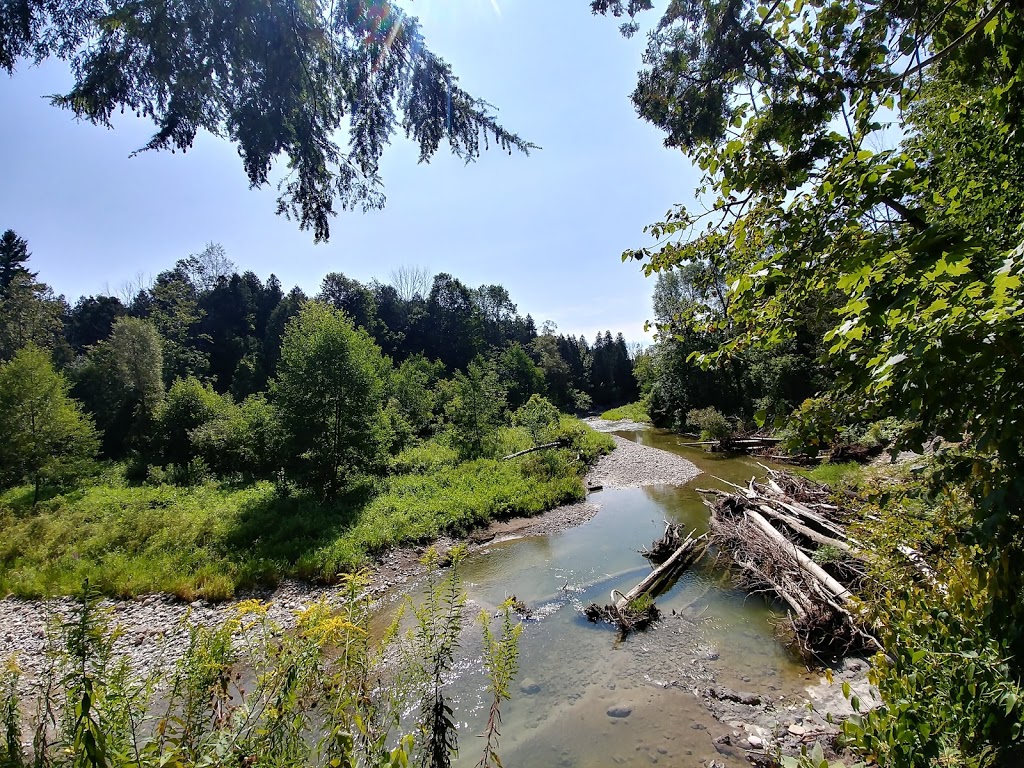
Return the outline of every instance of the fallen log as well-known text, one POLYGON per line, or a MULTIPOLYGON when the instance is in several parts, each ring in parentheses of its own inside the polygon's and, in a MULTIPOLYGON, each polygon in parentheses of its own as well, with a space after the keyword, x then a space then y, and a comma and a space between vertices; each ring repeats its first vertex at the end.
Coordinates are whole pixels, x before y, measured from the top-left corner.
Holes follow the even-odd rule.
POLYGON ((538 451, 548 449, 559 447, 564 447, 568 444, 566 440, 561 439, 559 440, 536 446, 528 449, 516 452, 502 457, 502 461, 512 459, 538 451))
MULTIPOLYGON (((806 655, 822 660, 838 658, 851 651, 867 648, 879 649, 879 643, 862 629, 851 589, 813 560, 814 550, 801 547, 799 543, 788 538, 768 518, 775 514, 783 528, 815 544, 814 537, 789 527, 793 518, 781 511, 780 499, 762 497, 757 485, 753 483, 740 495, 725 495, 712 505, 713 544, 720 552, 730 555, 737 568, 737 584, 752 592, 771 592, 790 608, 790 618, 778 627, 789 630, 789 639, 806 655)), ((839 561, 835 566, 855 580, 857 570, 839 561)))
POLYGON ((928 584, 943 594, 947 594, 948 591, 946 585, 939 580, 934 569, 929 565, 922 554, 918 551, 906 545, 898 545, 897 550, 907 558, 928 584))
POLYGON ((859 552, 847 543, 820 533, 800 523, 797 519, 779 512, 767 504, 760 504, 759 508, 765 514, 777 520, 806 538, 819 544, 833 547, 852 556, 859 556, 859 552))
POLYGON ((640 554, 654 564, 662 563, 675 552, 682 543, 681 530, 681 524, 665 521, 665 531, 662 537, 654 541, 649 548, 640 549, 640 554))
POLYGON ((692 532, 669 558, 650 573, 637 585, 624 595, 617 588, 611 591, 611 603, 603 607, 595 603, 590 604, 584 612, 590 622, 606 621, 617 625, 622 632, 644 628, 660 617, 660 612, 654 603, 653 594, 677 572, 694 563, 703 555, 706 545, 707 533, 693 539, 692 532))
POLYGON ((809 575, 816 580, 834 596, 845 602, 851 599, 852 595, 849 590, 826 572, 791 542, 787 539, 759 513, 749 509, 746 516, 771 539, 784 548, 788 548, 798 565, 809 575))
POLYGON ((690 533, 686 539, 668 559, 654 570, 637 585, 616 602, 616 607, 620 610, 634 600, 643 595, 651 593, 672 576, 675 572, 692 564, 703 553, 707 535, 705 534, 694 539, 690 533))

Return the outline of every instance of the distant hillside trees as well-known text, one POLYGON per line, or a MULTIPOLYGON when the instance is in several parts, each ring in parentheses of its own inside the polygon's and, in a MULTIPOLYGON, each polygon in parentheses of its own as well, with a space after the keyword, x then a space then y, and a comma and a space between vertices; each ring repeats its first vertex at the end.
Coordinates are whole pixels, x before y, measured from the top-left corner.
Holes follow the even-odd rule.
POLYGON ((336 271, 325 276, 313 301, 298 287, 287 292, 273 274, 264 281, 251 272, 238 273, 222 248, 214 244, 159 273, 151 284, 135 283, 119 297, 105 295, 81 297, 71 307, 29 270, 29 243, 14 233, 7 237, 10 280, 0 306, 0 360, 30 345, 60 371, 81 411, 95 424, 102 457, 126 461, 131 479, 195 483, 211 475, 291 481, 326 498, 338 495, 354 478, 381 471, 402 449, 436 437, 463 459, 490 455, 497 428, 509 425, 512 414, 538 399, 570 412, 635 400, 639 391, 628 346, 621 334, 599 333, 591 346, 583 336, 557 335, 549 323, 540 334, 531 315, 522 315, 506 288, 499 285, 468 286, 453 275, 409 268, 396 286, 375 281, 364 283, 336 271))

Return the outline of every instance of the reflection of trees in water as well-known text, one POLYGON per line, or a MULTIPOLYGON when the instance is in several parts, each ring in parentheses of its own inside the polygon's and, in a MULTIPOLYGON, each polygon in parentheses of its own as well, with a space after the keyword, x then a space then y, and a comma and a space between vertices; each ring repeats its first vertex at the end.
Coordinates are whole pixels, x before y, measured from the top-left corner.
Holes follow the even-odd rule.
POLYGON ((643 493, 662 510, 666 520, 673 522, 678 522, 689 528, 693 528, 699 534, 707 530, 709 514, 700 497, 695 491, 667 485, 642 486, 643 493))

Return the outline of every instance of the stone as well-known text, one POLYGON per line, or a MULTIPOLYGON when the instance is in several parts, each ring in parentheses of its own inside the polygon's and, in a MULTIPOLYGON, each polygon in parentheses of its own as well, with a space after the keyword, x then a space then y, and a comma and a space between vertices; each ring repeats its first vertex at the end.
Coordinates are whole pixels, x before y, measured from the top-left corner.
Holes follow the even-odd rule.
POLYGON ((764 743, 762 738, 756 735, 750 735, 747 737, 747 741, 751 748, 756 749, 760 749, 764 743))
POLYGON ((535 695, 541 691, 541 685, 531 678, 526 678, 520 682, 519 689, 522 694, 527 695, 535 695))
POLYGON ((627 718, 632 714, 633 708, 628 705, 614 705, 616 706, 609 707, 606 713, 608 717, 615 718, 627 718))

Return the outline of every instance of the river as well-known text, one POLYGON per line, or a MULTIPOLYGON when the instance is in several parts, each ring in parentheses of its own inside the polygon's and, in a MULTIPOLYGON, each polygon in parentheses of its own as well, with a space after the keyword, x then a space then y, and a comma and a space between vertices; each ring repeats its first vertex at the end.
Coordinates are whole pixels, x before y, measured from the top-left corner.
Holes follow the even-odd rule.
MULTIPOLYGON (((665 617, 650 630, 621 639, 612 627, 587 623, 580 610, 590 602, 608 603, 610 589, 629 590, 650 570, 638 550, 662 534, 665 520, 680 522, 699 533, 707 530, 708 512, 695 488, 722 486, 713 476, 737 482, 764 471, 753 459, 722 456, 682 447, 678 435, 651 430, 616 433, 622 437, 684 456, 699 466, 703 473, 687 485, 599 490, 587 498, 601 510, 585 524, 551 535, 500 540, 470 555, 461 568, 471 612, 491 611, 512 593, 536 611, 536 618, 527 621, 520 640, 520 667, 511 702, 504 704, 500 754, 505 765, 574 767, 637 766, 661 763, 674 766, 747 765, 736 723, 716 721, 700 698, 709 686, 725 686, 775 700, 779 709, 799 707, 804 687, 818 680, 793 661, 773 638, 772 610, 765 601, 731 588, 721 569, 708 560, 685 574, 657 602, 665 617), (715 744, 731 734, 732 745, 715 744)), ((460 726, 461 744, 460 766, 473 766, 479 758, 488 703, 476 629, 464 633, 456 677, 449 690, 460 726)))

